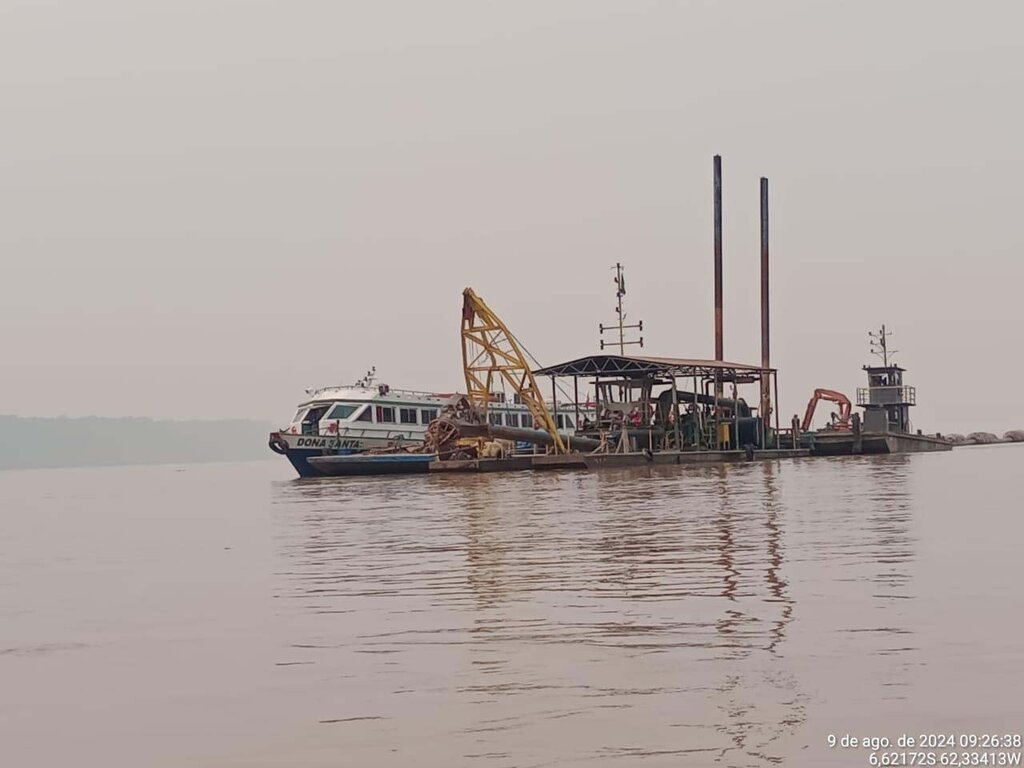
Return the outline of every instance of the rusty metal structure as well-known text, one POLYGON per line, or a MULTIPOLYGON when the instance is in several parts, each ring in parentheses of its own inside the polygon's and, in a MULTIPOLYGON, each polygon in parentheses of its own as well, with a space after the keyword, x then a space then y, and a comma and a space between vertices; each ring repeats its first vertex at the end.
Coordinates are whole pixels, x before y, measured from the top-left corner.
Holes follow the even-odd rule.
POLYGON ((777 386, 777 371, 758 366, 712 360, 600 354, 584 357, 536 370, 535 375, 574 379, 577 392, 579 380, 584 380, 587 389, 594 388, 597 419, 593 424, 582 423, 578 429, 580 436, 600 440, 619 452, 642 451, 735 451, 766 448, 777 443, 778 423, 773 428, 740 395, 739 386, 753 384, 766 387, 777 386), (732 396, 723 394, 727 384, 732 396))
MULTIPOLYGON (((760 180, 761 259, 761 365, 764 370, 770 369, 770 319, 769 304, 770 300, 769 279, 769 220, 768 179, 763 176, 760 180)), ((763 380, 760 396, 760 412, 766 420, 770 421, 772 412, 772 404, 770 387, 766 387, 763 380)))
POLYGON ((715 338, 715 360, 720 362, 724 360, 723 297, 724 292, 723 253, 722 170, 721 155, 715 155, 713 159, 714 249, 714 316, 715 338))

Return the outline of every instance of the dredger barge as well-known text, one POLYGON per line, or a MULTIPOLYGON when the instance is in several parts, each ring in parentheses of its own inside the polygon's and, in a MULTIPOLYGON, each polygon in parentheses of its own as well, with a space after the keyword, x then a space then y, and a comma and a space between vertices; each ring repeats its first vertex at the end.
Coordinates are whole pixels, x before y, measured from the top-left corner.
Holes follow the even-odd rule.
MULTIPOLYGON (((465 394, 452 399, 427 426, 422 444, 396 445, 342 456, 326 447, 321 454, 304 456, 301 474, 338 475, 561 469, 732 462, 825 455, 951 449, 951 441, 910 431, 909 407, 916 403, 914 389, 903 384, 903 369, 891 364, 868 369, 869 386, 858 393, 858 405, 866 409, 863 420, 845 396, 830 390, 817 390, 803 422, 796 416, 784 427, 773 404, 778 402, 778 374, 770 364, 769 303, 768 180, 761 178, 761 364, 742 364, 724 361, 722 324, 721 161, 715 156, 715 359, 626 355, 624 347, 644 340, 627 341, 626 332, 644 326, 625 324, 622 303, 625 287, 621 265, 616 265, 617 325, 600 328, 617 333, 618 341, 601 342, 602 352, 547 366, 531 365, 521 344, 495 312, 469 287, 463 293, 461 332, 465 394), (814 407, 821 397, 841 402, 841 411, 824 430, 809 431, 814 407), (503 421, 501 411, 510 404, 531 414, 532 429, 525 420, 503 421), (550 380, 550 398, 543 393, 537 379, 550 380), (616 355, 604 347, 619 347, 616 355)), ((287 442, 280 432, 271 434, 271 445, 287 455, 287 442)))

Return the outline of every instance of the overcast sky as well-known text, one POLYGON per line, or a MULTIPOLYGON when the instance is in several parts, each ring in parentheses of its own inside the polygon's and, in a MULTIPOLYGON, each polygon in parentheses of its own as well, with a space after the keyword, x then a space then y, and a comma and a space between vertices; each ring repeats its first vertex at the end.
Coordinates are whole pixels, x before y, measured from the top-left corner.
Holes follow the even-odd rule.
POLYGON ((802 409, 815 386, 853 392, 862 382, 869 330, 887 322, 919 397, 914 426, 945 431, 1021 429, 1021 354, 1024 8, 1020 2, 796 2, 506 1, 166 0, 0 0, 0 413, 287 419, 305 387, 352 380, 373 364, 392 387, 453 389, 461 385, 459 325, 462 287, 473 285, 544 364, 597 351, 597 324, 614 320, 613 263, 627 265, 629 316, 644 320, 649 354, 713 357, 712 155, 723 154, 725 217, 725 358, 758 362, 758 178, 771 178, 773 363, 779 368, 783 419, 802 409))

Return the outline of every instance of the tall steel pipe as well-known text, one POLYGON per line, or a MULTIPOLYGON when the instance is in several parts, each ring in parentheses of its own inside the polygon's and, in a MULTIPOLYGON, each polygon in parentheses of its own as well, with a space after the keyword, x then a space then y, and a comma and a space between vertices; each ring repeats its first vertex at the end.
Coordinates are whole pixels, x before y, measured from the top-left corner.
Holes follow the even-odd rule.
POLYGON ((714 155, 714 269, 715 291, 715 359, 719 361, 724 361, 723 326, 723 272, 722 239, 722 186, 721 155, 714 155))
POLYGON ((769 224, 768 179, 763 176, 760 180, 761 255, 761 363, 763 371, 761 378, 761 400, 760 415, 768 425, 771 413, 771 395, 770 382, 766 372, 770 367, 770 319, 769 304, 770 300, 769 281, 769 224))

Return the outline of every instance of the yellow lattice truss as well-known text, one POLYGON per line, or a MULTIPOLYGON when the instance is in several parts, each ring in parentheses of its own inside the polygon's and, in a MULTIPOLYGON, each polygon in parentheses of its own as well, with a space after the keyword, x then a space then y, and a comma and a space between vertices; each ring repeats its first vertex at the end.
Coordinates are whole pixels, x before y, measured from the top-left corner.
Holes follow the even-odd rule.
POLYGON ((529 365, 515 338, 504 324, 472 289, 467 287, 463 292, 464 300, 462 318, 462 346, 465 381, 469 400, 482 414, 487 412, 496 374, 502 377, 514 390, 539 424, 552 436, 556 452, 563 454, 566 450, 553 418, 545 404, 529 365))

